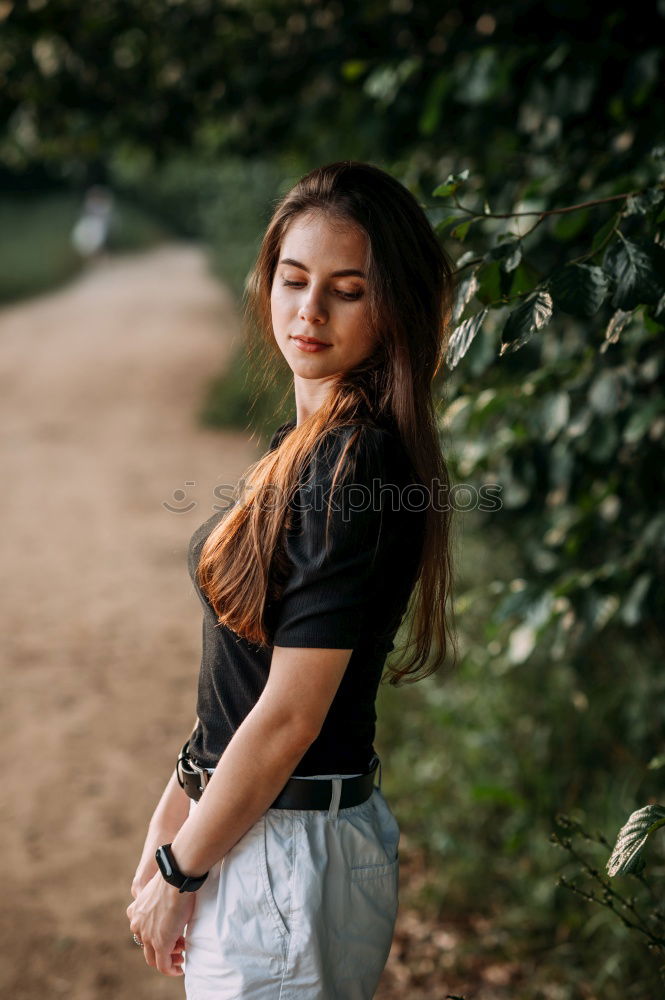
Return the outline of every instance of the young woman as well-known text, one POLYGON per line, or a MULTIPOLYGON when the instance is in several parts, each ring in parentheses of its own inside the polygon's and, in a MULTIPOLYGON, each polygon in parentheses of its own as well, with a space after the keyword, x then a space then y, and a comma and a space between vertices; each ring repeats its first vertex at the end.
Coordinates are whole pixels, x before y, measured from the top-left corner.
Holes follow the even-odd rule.
POLYGON ((297 418, 277 427, 266 454, 249 468, 245 492, 228 511, 216 513, 195 531, 189 546, 189 571, 203 606, 203 647, 195 728, 152 818, 126 914, 147 963, 167 975, 183 975, 188 1000, 367 1000, 373 996, 389 954, 398 906, 399 825, 381 790, 380 762, 374 750, 376 694, 388 654, 406 611, 411 610, 406 662, 390 665, 390 683, 418 680, 444 664, 452 640, 447 602, 451 589, 448 477, 439 442, 432 389, 444 355, 453 293, 453 268, 417 201, 400 183, 374 165, 344 160, 311 171, 278 203, 264 237, 248 287, 248 310, 262 343, 283 356, 293 375, 297 418))

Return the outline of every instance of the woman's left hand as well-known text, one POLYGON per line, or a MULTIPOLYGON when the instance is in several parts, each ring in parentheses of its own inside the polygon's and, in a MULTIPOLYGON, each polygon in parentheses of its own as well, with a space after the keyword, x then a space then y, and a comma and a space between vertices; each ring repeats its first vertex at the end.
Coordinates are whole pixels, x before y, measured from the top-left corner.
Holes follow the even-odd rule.
POLYGON ((174 887, 167 883, 158 871, 146 884, 137 897, 128 907, 126 912, 130 922, 130 930, 143 944, 145 962, 165 975, 174 976, 182 975, 182 949, 186 943, 183 932, 193 913, 196 901, 194 892, 180 892, 174 887))

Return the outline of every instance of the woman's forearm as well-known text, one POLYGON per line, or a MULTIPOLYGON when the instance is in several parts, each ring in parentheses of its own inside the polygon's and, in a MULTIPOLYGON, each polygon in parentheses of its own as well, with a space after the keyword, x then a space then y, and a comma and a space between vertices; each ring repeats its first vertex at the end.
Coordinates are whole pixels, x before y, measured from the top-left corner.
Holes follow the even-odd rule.
MULTIPOLYGON (((156 807, 149 826, 163 826, 179 828, 188 816, 190 800, 186 793, 179 783, 175 768, 156 807)), ((192 732, 198 727, 199 720, 197 716, 192 732)))
POLYGON ((180 827, 185 821, 189 812, 190 800, 185 791, 181 787, 178 781, 175 768, 155 809, 149 825, 150 827, 159 826, 180 827))
POLYGON ((146 835, 140 859, 132 882, 131 891, 134 899, 157 871, 155 855, 156 850, 161 844, 173 841, 188 815, 190 800, 177 781, 176 771, 174 771, 151 818, 146 835))
POLYGON ((196 808, 188 817, 172 843, 173 856, 184 875, 200 875, 207 871, 230 850, 270 806, 290 777, 312 741, 292 719, 276 718, 273 711, 259 701, 245 719, 226 748, 196 808))

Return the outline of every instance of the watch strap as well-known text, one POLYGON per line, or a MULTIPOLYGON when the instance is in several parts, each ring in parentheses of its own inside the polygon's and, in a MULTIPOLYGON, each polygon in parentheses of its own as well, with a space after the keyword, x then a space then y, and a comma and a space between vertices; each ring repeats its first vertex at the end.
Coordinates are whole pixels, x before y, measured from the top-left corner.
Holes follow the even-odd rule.
POLYGON ((208 877, 209 871, 200 876, 188 876, 180 871, 174 857, 169 843, 160 846, 157 850, 155 856, 160 871, 165 880, 181 892, 198 890, 208 877))

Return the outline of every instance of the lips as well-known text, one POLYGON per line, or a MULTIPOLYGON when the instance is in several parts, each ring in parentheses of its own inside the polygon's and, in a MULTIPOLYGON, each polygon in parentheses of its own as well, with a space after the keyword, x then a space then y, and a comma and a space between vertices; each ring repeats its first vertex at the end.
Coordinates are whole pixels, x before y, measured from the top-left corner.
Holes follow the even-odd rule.
POLYGON ((322 346, 330 346, 330 345, 314 338, 305 337, 300 335, 297 335, 292 338, 293 339, 299 340, 305 343, 314 344, 322 346))

